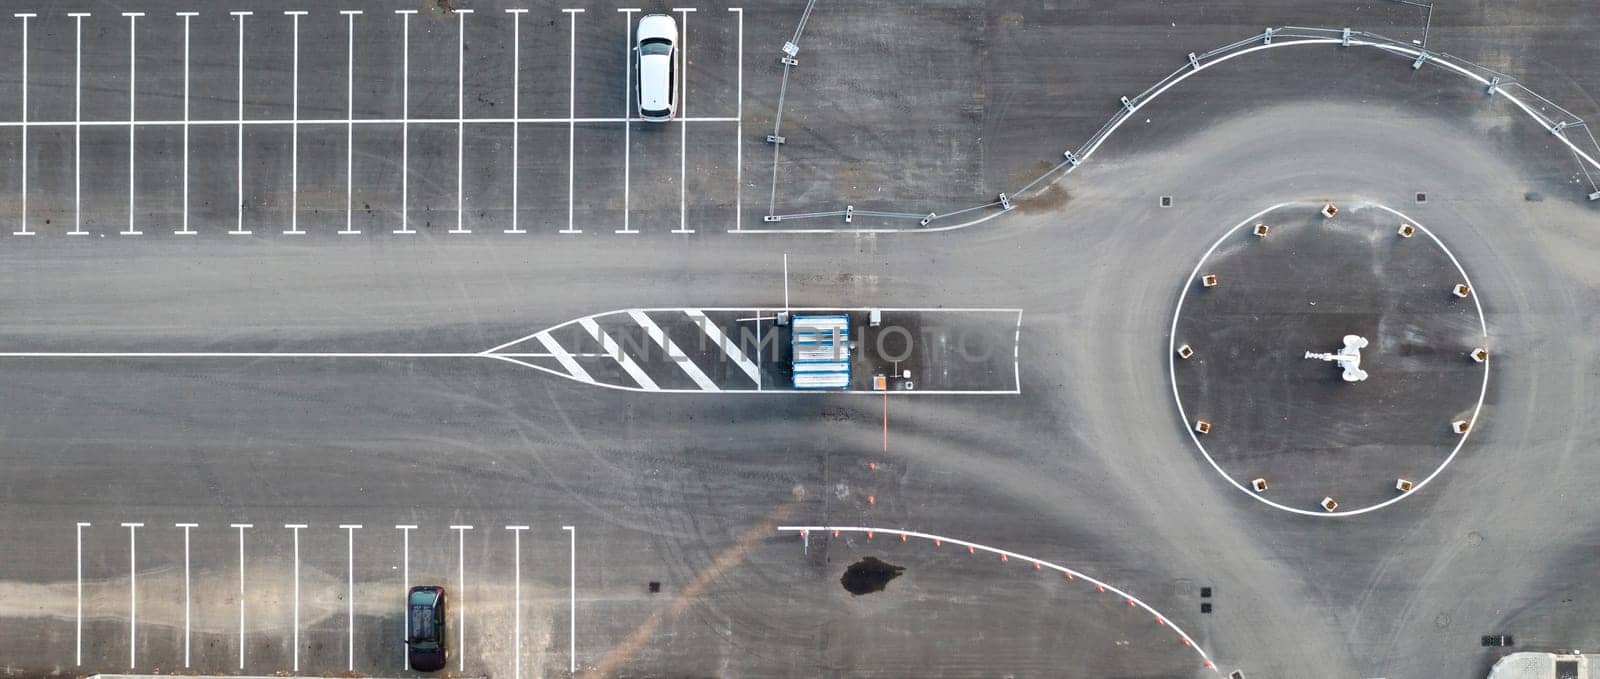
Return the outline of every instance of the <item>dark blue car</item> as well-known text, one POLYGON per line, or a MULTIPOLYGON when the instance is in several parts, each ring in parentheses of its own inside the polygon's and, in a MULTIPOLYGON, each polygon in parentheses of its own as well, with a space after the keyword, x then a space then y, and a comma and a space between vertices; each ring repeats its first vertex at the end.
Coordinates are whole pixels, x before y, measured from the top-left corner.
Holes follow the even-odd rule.
POLYGON ((407 598, 407 634, 406 641, 410 666, 415 671, 436 671, 444 668, 449 657, 445 642, 446 598, 444 588, 436 586, 416 586, 409 590, 407 598))

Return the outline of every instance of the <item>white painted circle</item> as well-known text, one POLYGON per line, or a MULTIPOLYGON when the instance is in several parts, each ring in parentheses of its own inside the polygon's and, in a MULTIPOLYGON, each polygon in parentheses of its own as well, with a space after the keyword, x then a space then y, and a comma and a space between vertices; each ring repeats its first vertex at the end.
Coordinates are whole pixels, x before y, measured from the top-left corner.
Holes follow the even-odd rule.
MULTIPOLYGON (((1355 509, 1331 512, 1303 509, 1276 502, 1249 488, 1227 473, 1208 451, 1190 424, 1179 393, 1177 379, 1177 328, 1184 302, 1205 263, 1220 245, 1241 228, 1256 223, 1262 216, 1287 207, 1310 210, 1320 209, 1320 205, 1286 202, 1268 207, 1248 217, 1225 232, 1206 250, 1185 282, 1176 307, 1169 332, 1169 375, 1174 399, 1181 421, 1191 440, 1212 468, 1239 491, 1254 499, 1279 510, 1312 517, 1341 517, 1358 515, 1387 507, 1417 493, 1441 473, 1455 458, 1478 425, 1479 417, 1486 396, 1489 374, 1489 360, 1484 360, 1482 385, 1470 419, 1472 424, 1466 433, 1462 434, 1451 451, 1440 465, 1421 480, 1409 491, 1382 502, 1355 509)), ((1414 226, 1444 252, 1472 292, 1471 298, 1477 311, 1484 346, 1488 346, 1488 333, 1479 290, 1472 282, 1456 257, 1433 232, 1416 220, 1396 210, 1380 204, 1362 203, 1356 206, 1383 210, 1414 226)))

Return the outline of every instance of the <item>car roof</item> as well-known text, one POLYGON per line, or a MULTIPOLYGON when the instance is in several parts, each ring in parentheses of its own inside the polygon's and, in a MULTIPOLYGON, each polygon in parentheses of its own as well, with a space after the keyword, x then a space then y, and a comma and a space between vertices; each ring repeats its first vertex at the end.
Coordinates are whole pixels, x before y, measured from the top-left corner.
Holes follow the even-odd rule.
POLYGON ((642 109, 650 111, 659 111, 668 109, 671 104, 671 55, 644 55, 639 58, 639 102, 642 109))

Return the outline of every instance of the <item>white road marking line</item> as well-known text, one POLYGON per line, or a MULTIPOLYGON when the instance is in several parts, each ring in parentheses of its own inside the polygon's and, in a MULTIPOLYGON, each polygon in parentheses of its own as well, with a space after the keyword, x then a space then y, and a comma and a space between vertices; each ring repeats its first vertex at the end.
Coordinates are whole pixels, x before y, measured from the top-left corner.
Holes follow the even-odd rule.
MULTIPOLYGON (((67 13, 67 16, 75 18, 75 54, 74 161, 74 228, 68 235, 88 235, 82 230, 81 209, 81 126, 76 123, 81 123, 81 90, 82 18, 91 15, 86 12, 67 13)), ((187 49, 187 19, 186 21, 186 51, 187 49)))
MULTIPOLYGON (((438 358, 483 358, 494 357, 484 353, 390 353, 284 352, 280 353, 266 352, 0 352, 0 358, 34 359, 59 358, 116 359, 269 359, 340 358, 407 359, 438 358)), ((520 353, 505 355, 529 358, 552 358, 553 354, 520 353)))
POLYGON ((242 170, 243 166, 243 131, 244 89, 243 85, 245 68, 244 49, 244 17, 252 15, 252 11, 232 11, 228 12, 237 18, 238 47, 237 104, 237 118, 239 122, 237 128, 236 218, 236 228, 229 234, 249 236, 250 232, 242 228, 242 212, 244 207, 242 170))
POLYGON ((703 312, 693 309, 685 309, 684 313, 715 343, 719 346, 727 357, 731 360, 753 381, 760 385, 760 374, 759 367, 752 362, 736 344, 708 319, 703 312))
POLYGON ((174 526, 183 529, 184 539, 184 667, 188 669, 191 665, 191 556, 190 529, 198 527, 198 523, 178 523, 174 526))
MULTIPOLYGON (((762 359, 761 355, 762 351, 758 339, 758 345, 755 352, 756 356, 756 366, 758 371, 757 384, 757 390, 762 391, 762 385, 759 375, 762 359)), ((761 310, 757 309, 753 315, 756 320, 756 338, 762 337, 762 329, 761 310)), ((742 354, 742 346, 740 350, 742 354)))
POLYGON ((473 529, 471 525, 453 525, 449 528, 458 532, 458 578, 457 582, 458 600, 456 607, 458 614, 458 623, 457 627, 458 637, 458 671, 464 671, 464 660, 466 655, 465 636, 465 607, 464 558, 464 539, 465 531, 473 529))
POLYGON ((576 639, 575 634, 576 622, 575 543, 575 526, 563 526, 563 530, 569 532, 569 672, 575 674, 576 670, 576 639))
POLYGON ((573 9, 569 8, 561 10, 569 15, 569 114, 568 119, 569 135, 568 190, 568 227, 559 233, 574 234, 582 232, 574 228, 574 180, 575 128, 575 51, 576 14, 585 11, 581 8, 573 9))
POLYGON ((665 351, 669 359, 687 374, 703 391, 721 391, 720 387, 703 372, 661 329, 647 314, 638 310, 629 310, 629 316, 643 328, 653 341, 665 351))
POLYGON ((624 131, 624 203, 623 213, 624 221, 623 228, 615 233, 622 234, 635 234, 640 233, 630 227, 631 175, 631 123, 627 121, 633 115, 632 90, 633 74, 631 70, 634 59, 632 52, 633 42, 632 30, 633 26, 632 14, 641 11, 639 8, 620 8, 616 11, 625 14, 625 68, 623 121, 624 131))
POLYGON ((514 534, 514 628, 513 679, 520 679, 522 662, 521 649, 521 615, 520 584, 521 580, 520 571, 520 536, 523 531, 528 530, 529 525, 505 526, 514 534))
POLYGON ((736 101, 738 121, 736 127, 736 188, 735 211, 735 231, 742 231, 742 155, 743 143, 742 120, 742 95, 743 75, 742 52, 744 35, 743 12, 742 7, 734 7, 727 10, 738 13, 737 68, 737 78, 736 101))
POLYGON ((570 354, 545 331, 533 335, 571 376, 584 382, 594 382, 593 378, 576 362, 570 354))
MULTIPOLYGON (((182 129, 183 133, 182 188, 182 228, 174 233, 180 235, 195 235, 195 231, 191 230, 189 224, 189 164, 190 76, 190 21, 193 16, 197 16, 198 12, 177 12, 176 15, 182 17, 184 22, 183 115, 182 129)), ((81 80, 78 101, 80 107, 75 117, 81 123, 81 80)), ((81 51, 81 19, 78 27, 80 50, 81 51)), ((75 133, 81 134, 81 126, 75 133)), ((80 78, 81 76, 81 53, 80 54, 80 78)))
MULTIPOLYGON (((20 158, 21 162, 20 189, 21 210, 20 215, 20 229, 13 235, 35 235, 28 229, 27 214, 27 159, 28 129, 25 124, 22 128, 20 158)), ((33 13, 15 13, 14 17, 22 19, 22 73, 21 120, 26 124, 28 112, 28 69, 29 19, 37 15, 33 13)))
POLYGON ((1022 322, 1022 311, 1018 309, 1016 327, 1014 337, 1013 359, 1014 367, 1014 386, 1017 392, 1020 393, 1020 334, 1022 322))
POLYGON ((82 529, 92 524, 85 522, 76 522, 76 546, 77 600, 75 658, 75 665, 82 666, 82 646, 83 594, 82 561, 82 529))
POLYGON ((300 623, 300 529, 306 528, 307 524, 285 524, 285 528, 291 529, 293 533, 293 628, 292 642, 293 646, 292 667, 294 671, 299 672, 299 661, 300 643, 299 639, 300 623))
MULTIPOLYGON (((681 27, 678 49, 679 104, 678 115, 687 115, 687 22, 688 12, 697 11, 693 8, 673 8, 672 11, 680 13, 681 17, 680 23, 681 27)), ((695 231, 688 228, 686 218, 686 185, 687 125, 679 125, 680 133, 680 227, 671 232, 677 234, 691 234, 695 231)))
MULTIPOLYGON (((416 525, 401 524, 394 527, 403 533, 403 594, 407 597, 406 604, 409 611, 409 532, 417 528, 416 525)), ((410 671, 408 647, 403 644, 402 651, 403 669, 410 671)), ((403 635, 409 634, 409 626, 407 619, 402 618, 403 635)))
POLYGON ((471 233, 463 226, 464 214, 463 149, 464 145, 464 123, 460 121, 464 116, 464 23, 465 15, 474 11, 470 9, 454 9, 458 19, 458 85, 457 162, 456 167, 457 189, 457 226, 448 233, 457 234, 471 233))
POLYGON ((129 555, 130 571, 130 596, 129 637, 130 646, 129 653, 129 668, 137 667, 136 658, 137 645, 136 640, 137 606, 136 529, 143 526, 143 523, 122 523, 121 525, 129 529, 130 550, 129 555))
POLYGON ((142 232, 134 228, 135 205, 135 157, 136 85, 136 19, 144 14, 143 12, 123 12, 122 15, 129 18, 130 26, 130 95, 128 124, 128 149, 129 153, 128 192, 128 227, 121 235, 142 235, 142 232))
POLYGON ((360 231, 352 229, 353 185, 353 21, 355 15, 362 14, 362 10, 340 10, 340 14, 347 16, 347 114, 346 118, 347 146, 346 201, 346 221, 345 228, 337 233, 341 235, 359 235, 360 231))
POLYGON ((243 670, 245 662, 245 589, 244 544, 244 529, 253 527, 252 524, 237 523, 229 525, 238 530, 239 582, 239 627, 238 668, 243 670))
POLYGON ((298 114, 299 30, 299 19, 307 11, 285 11, 284 14, 292 17, 293 24, 292 91, 292 103, 291 146, 292 150, 291 171, 291 228, 283 233, 287 235, 302 235, 306 232, 299 229, 297 224, 298 210, 298 140, 299 118, 298 114))
POLYGON ((522 234, 527 232, 518 227, 520 139, 520 125, 517 120, 520 116, 520 18, 528 9, 506 9, 505 11, 513 15, 513 49, 514 57, 513 80, 512 164, 511 201, 511 227, 502 232, 509 234, 522 234))
MULTIPOLYGON (((315 125, 319 126, 430 124, 446 125, 469 124, 538 124, 601 123, 616 124, 626 122, 642 122, 640 118, 612 117, 494 117, 472 118, 444 117, 418 118, 369 118, 353 119, 341 118, 261 119, 247 119, 242 122, 246 126, 278 125, 289 126, 297 123, 302 126, 315 125)), ((18 121, 0 121, 0 128, 85 127, 127 127, 130 123, 126 120, 113 120, 51 121, 31 120, 26 122, 18 121)), ((239 119, 148 119, 133 121, 132 125, 146 127, 219 126, 235 127, 240 124, 239 119)), ((676 123, 738 123, 738 117, 714 117, 674 118, 676 123)))
POLYGON ((632 358, 622 351, 616 342, 596 324, 592 318, 584 318, 579 320, 580 325, 592 335, 596 340, 601 342, 604 349, 638 384, 643 389, 647 391, 660 391, 659 387, 637 364, 632 358))
POLYGON ((343 524, 339 527, 347 531, 347 616, 348 624, 347 671, 354 672, 354 601, 353 578, 353 536, 354 530, 362 528, 360 524, 343 524))
POLYGON ((392 232, 396 234, 412 234, 417 233, 409 227, 408 216, 409 122, 409 19, 417 10, 395 10, 395 13, 401 15, 403 20, 403 70, 402 81, 403 85, 402 110, 402 161, 401 165, 402 175, 402 204, 401 209, 402 225, 399 229, 392 232))

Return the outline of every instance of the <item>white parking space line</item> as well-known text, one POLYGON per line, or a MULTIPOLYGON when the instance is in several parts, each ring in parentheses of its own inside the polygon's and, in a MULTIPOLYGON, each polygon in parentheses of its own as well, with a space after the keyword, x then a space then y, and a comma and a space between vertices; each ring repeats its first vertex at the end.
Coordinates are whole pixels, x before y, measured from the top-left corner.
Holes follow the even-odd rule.
POLYGON ((175 527, 182 528, 184 536, 184 667, 188 669, 191 665, 191 568, 190 529, 198 527, 198 523, 176 523, 175 527))
MULTIPOLYGON (((75 70, 74 123, 81 122, 82 66, 82 18, 91 15, 86 12, 68 13, 75 21, 75 70)), ((88 235, 82 229, 81 208, 81 126, 74 124, 74 228, 68 235, 88 235)), ((186 21, 186 38, 185 47, 187 55, 187 18, 186 21)))
POLYGON ((144 14, 143 12, 125 12, 121 14, 129 19, 130 29, 130 58, 129 81, 130 95, 128 125, 128 149, 129 153, 128 190, 128 227, 121 235, 143 235, 134 227, 135 211, 135 154, 136 88, 136 19, 144 14))
POLYGON ((298 174, 299 87, 298 83, 299 65, 299 35, 300 17, 308 13, 302 10, 284 11, 284 14, 292 17, 293 25, 292 87, 291 160, 291 210, 291 229, 282 232, 287 235, 302 235, 306 233, 298 228, 298 195, 299 191, 298 174))
POLYGON ((509 234, 523 234, 527 232, 518 227, 520 139, 520 123, 515 119, 520 118, 520 19, 527 9, 513 8, 504 10, 513 16, 513 54, 514 58, 512 92, 513 98, 511 198, 511 226, 502 232, 509 234))
POLYGON ((360 10, 340 10, 340 14, 347 16, 347 109, 346 124, 347 140, 346 205, 346 221, 345 228, 337 233, 341 235, 358 235, 360 231, 352 229, 353 199, 353 24, 354 16, 364 13, 360 10))
POLYGON ((458 622, 457 626, 458 640, 457 646, 458 652, 458 671, 464 671, 464 662, 466 654, 465 637, 465 621, 464 540, 465 532, 474 528, 469 525, 451 525, 450 529, 458 532, 458 559, 457 600, 458 622))
POLYGON ((238 668, 242 670, 245 665, 245 574, 244 547, 244 529, 254 527, 250 524, 237 523, 229 525, 238 530, 239 585, 238 611, 239 615, 239 629, 238 668))
POLYGON ((572 355, 568 352, 546 332, 541 332, 534 336, 556 359, 569 374, 575 378, 587 382, 594 382, 593 378, 573 359, 572 355))
MULTIPOLYGON (((28 111, 28 75, 29 19, 35 17, 35 13, 15 13, 14 17, 22 19, 22 71, 21 120, 26 124, 28 111)), ((22 129, 20 159, 21 163, 20 214, 20 229, 13 235, 35 235, 28 229, 27 218, 27 164, 28 128, 25 124, 22 129)))
POLYGON ((715 343, 720 347, 726 356, 760 387, 761 381, 759 367, 752 362, 737 345, 699 310, 687 309, 683 312, 715 343))
POLYGON ((575 635, 576 623, 576 598, 575 577, 576 573, 575 562, 575 526, 562 526, 563 530, 569 532, 569 673, 576 674, 576 639, 575 635))
POLYGON ((82 637, 83 603, 82 550, 82 535, 83 529, 92 525, 86 522, 76 522, 76 562, 77 588, 75 660, 75 666, 82 666, 82 637))
MULTIPOLYGON (((417 525, 400 524, 394 527, 402 531, 403 539, 402 564, 403 582, 402 592, 406 599, 407 612, 409 612, 409 532, 417 528, 417 525)), ((402 653, 403 669, 410 671, 408 649, 406 645, 402 645, 402 653)), ((407 620, 407 616, 402 616, 403 635, 408 635, 410 629, 407 620)))
POLYGON ((574 191, 575 119, 575 53, 576 15, 585 10, 581 8, 569 8, 561 10, 569 15, 569 114, 568 118, 569 136, 568 189, 568 227, 560 232, 564 234, 576 234, 582 231, 574 228, 574 191))
POLYGON ((396 234, 412 234, 417 233, 409 227, 408 215, 409 159, 409 26, 411 15, 415 14, 417 10, 395 10, 395 13, 401 15, 403 22, 402 94, 402 152, 401 175, 402 193, 401 210, 402 224, 400 229, 392 231, 396 234))
POLYGON ((300 627, 300 529, 308 528, 306 524, 285 524, 285 528, 293 530, 293 607, 292 642, 293 646, 292 667, 294 671, 299 672, 299 659, 300 643, 299 639, 300 627))
POLYGON ((457 153, 456 173, 457 183, 457 226, 448 233, 457 234, 471 233, 463 226, 464 212, 463 153, 464 141, 464 124, 462 120, 464 116, 464 21, 466 14, 472 13, 472 9, 453 9, 458 18, 458 70, 457 153))
POLYGON ((513 679, 521 679, 521 667, 522 663, 521 648, 521 631, 520 566, 520 537, 522 532, 528 530, 530 526, 523 525, 505 526, 514 534, 514 626, 513 679))
POLYGON ((347 649, 347 671, 354 672, 354 641, 355 637, 354 622, 353 556, 353 537, 354 531, 363 527, 358 524, 341 524, 340 528, 345 529, 347 533, 347 593, 346 597, 347 607, 348 634, 347 649))
POLYGON ((120 524, 129 529, 129 571, 130 575, 129 586, 130 611, 129 616, 129 668, 137 667, 136 658, 137 644, 136 640, 137 612, 137 564, 136 529, 145 525, 141 523, 125 523, 120 524))
POLYGON ((624 106, 622 114, 624 119, 624 181, 623 228, 615 233, 622 234, 635 234, 640 233, 630 227, 631 173, 631 124, 626 120, 632 117, 632 86, 633 74, 631 69, 634 60, 632 52, 633 44, 633 14, 642 11, 638 8, 620 8, 616 11, 625 14, 625 55, 624 106))
MULTIPOLYGON (((182 145, 182 217, 181 228, 174 233, 180 235, 196 235, 189 225, 189 170, 190 70, 190 20, 198 12, 177 12, 176 16, 182 17, 184 26, 183 102, 182 145)), ((78 27, 78 40, 80 48, 78 93, 76 99, 75 122, 79 123, 75 132, 77 139, 81 141, 81 18, 78 27)), ((79 193, 79 186, 75 183, 75 212, 79 193)), ((81 231, 81 220, 76 234, 88 235, 81 231)))
POLYGON ((630 356, 623 352, 616 342, 596 324, 592 318, 584 318, 579 320, 580 325, 594 338, 602 343, 605 353, 617 361, 627 374, 635 380, 642 389, 649 391, 658 391, 659 387, 637 364, 630 356))
POLYGON ((667 356, 695 382, 703 391, 721 391, 720 387, 703 372, 661 329, 646 313, 636 310, 629 310, 629 315, 637 324, 644 328, 652 340, 666 352, 667 356))
POLYGON ((238 41, 237 76, 237 138, 236 193, 236 228, 229 234, 240 235, 249 235, 250 231, 245 230, 242 225, 243 197, 243 155, 244 137, 243 128, 245 58, 244 57, 244 29, 245 17, 254 14, 250 11, 231 11, 230 14, 236 17, 238 41))
MULTIPOLYGON (((672 8, 681 15, 678 52, 679 102, 678 116, 688 116, 687 101, 687 21, 688 13, 697 11, 693 8, 672 8)), ((687 193, 686 189, 687 125, 680 123, 680 179, 679 183, 680 193, 680 227, 671 232, 675 234, 689 234, 695 231, 687 227, 686 214, 687 193)))
POLYGON ((742 54, 744 35, 744 21, 743 8, 736 7, 727 9, 738 14, 738 34, 736 58, 737 68, 736 107, 736 116, 739 120, 736 124, 736 179, 735 216, 735 231, 742 231, 742 157, 743 143, 742 120, 742 99, 743 73, 742 54))

